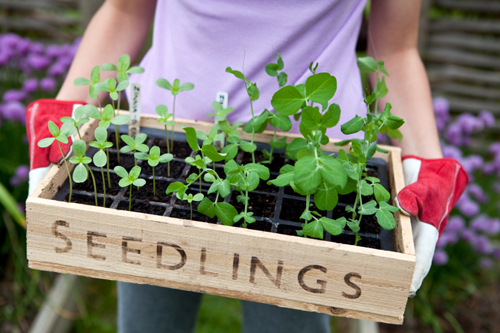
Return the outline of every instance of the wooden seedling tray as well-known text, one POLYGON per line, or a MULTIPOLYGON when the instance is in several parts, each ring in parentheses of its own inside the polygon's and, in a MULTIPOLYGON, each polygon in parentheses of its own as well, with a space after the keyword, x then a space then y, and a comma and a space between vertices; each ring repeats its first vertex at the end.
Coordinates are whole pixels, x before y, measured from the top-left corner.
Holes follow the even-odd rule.
MULTIPOLYGON (((55 165, 27 201, 27 248, 30 268, 129 282, 162 286, 212 294, 339 316, 402 324, 415 261, 410 219, 399 213, 395 213, 397 225, 393 232, 394 252, 220 225, 52 200, 68 176, 64 165, 55 165)), ((384 146, 390 153, 374 155, 387 161, 392 198, 404 185, 400 148, 384 146)), ((180 131, 183 124, 206 132, 211 123, 177 119, 176 131, 180 131)), ((156 116, 146 115, 141 118, 141 127, 163 129, 156 116)), ((90 121, 81 130, 84 141, 91 141, 98 121, 90 121)), ((255 136, 256 142, 270 142, 273 132, 266 131, 255 136)), ((339 150, 331 141, 323 150, 335 152, 339 150)), ((289 141, 300 135, 287 133, 289 141)), ((242 139, 249 139, 249 135, 242 132, 242 139)))

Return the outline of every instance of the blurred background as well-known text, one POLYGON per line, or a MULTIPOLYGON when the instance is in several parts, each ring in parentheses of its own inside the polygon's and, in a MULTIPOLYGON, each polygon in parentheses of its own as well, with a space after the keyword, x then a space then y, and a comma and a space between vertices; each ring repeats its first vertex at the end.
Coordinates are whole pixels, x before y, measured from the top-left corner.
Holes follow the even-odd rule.
MULTIPOLYGON (((416 297, 408 301, 404 326, 378 325, 379 332, 498 332, 500 325, 500 236, 500 179, 500 143, 499 139, 500 95, 500 1, 456 0, 424 0, 421 13, 419 41, 419 50, 427 68, 434 100, 434 109, 445 155, 459 160, 470 175, 470 183, 452 213, 435 254, 433 267, 416 297)), ((24 214, 29 166, 28 149, 25 128, 25 107, 35 99, 55 97, 78 47, 79 39, 93 14, 102 5, 102 0, 0 0, 0 332, 69 332, 116 332, 116 290, 114 281, 69 277, 28 269, 26 258, 26 238, 24 214)), ((204 295, 196 332, 241 332, 240 301, 204 295)), ((332 332, 346 332, 352 326, 347 319, 332 318, 332 332)), ((367 40, 366 21, 359 36, 358 53, 364 55, 367 40)), ((136 64, 152 43, 149 37, 136 64)), ((368 15, 370 8, 369 3, 364 13, 368 15)))

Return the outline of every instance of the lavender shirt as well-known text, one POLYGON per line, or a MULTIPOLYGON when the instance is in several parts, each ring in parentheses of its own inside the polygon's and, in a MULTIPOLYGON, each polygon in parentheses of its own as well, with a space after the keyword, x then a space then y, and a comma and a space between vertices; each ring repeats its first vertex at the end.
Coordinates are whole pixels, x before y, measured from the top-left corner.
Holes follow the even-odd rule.
MULTIPOLYGON (((359 73, 356 63, 355 47, 366 0, 291 0, 287 1, 269 0, 180 0, 176 1, 158 0, 156 10, 152 46, 141 63, 146 73, 131 76, 130 82, 139 82, 142 86, 141 108, 143 113, 154 113, 156 105, 165 104, 171 111, 172 99, 170 92, 155 86, 157 78, 165 78, 171 82, 178 77, 182 83, 191 81, 195 86, 194 90, 180 93, 176 100, 176 117, 189 119, 208 120, 205 115, 211 111, 211 105, 219 91, 228 92, 229 105, 235 109, 228 117, 229 122, 248 121, 251 117, 249 101, 242 81, 224 71, 227 66, 243 71, 249 80, 257 83, 261 97, 253 104, 256 116, 265 109, 272 110, 270 102, 273 94, 278 88, 277 79, 265 74, 264 65, 276 61, 276 53, 280 52, 284 60, 284 70, 288 75, 288 84, 304 83, 309 75, 308 67, 311 61, 320 63, 316 72, 329 72, 337 78, 337 92, 331 101, 340 105, 342 111, 340 125, 357 114, 362 115, 366 112, 359 73)), ((327 132, 331 138, 344 138, 339 125, 327 132)), ((294 124, 292 131, 298 132, 298 124, 294 124)))

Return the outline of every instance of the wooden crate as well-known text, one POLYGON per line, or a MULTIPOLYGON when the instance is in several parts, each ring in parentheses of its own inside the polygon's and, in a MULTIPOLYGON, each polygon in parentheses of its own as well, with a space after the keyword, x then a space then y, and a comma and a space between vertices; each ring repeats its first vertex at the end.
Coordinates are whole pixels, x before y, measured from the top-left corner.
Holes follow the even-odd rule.
MULTIPOLYGON (((340 316, 398 324, 402 323, 415 262, 410 220, 399 212, 395 214, 397 225, 393 234, 395 252, 386 251, 220 225, 51 200, 66 179, 67 173, 64 165, 53 167, 32 195, 27 199, 27 247, 30 268, 129 282, 155 285, 206 293, 340 316)), ((392 196, 402 189, 404 182, 399 148, 385 147, 390 154, 376 154, 388 163, 392 196)), ((176 131, 184 124, 205 131, 211 124, 204 122, 177 119, 176 131)), ((163 128, 156 116, 146 115, 141 119, 141 127, 163 128)), ((81 129, 85 141, 91 141, 97 121, 91 121, 81 129)), ((256 135, 256 141, 267 142, 272 138, 272 131, 256 135)), ((338 151, 331 141, 326 151, 338 151)), ((288 133, 289 140, 299 136, 288 133)), ((244 132, 242 138, 249 138, 244 132)))

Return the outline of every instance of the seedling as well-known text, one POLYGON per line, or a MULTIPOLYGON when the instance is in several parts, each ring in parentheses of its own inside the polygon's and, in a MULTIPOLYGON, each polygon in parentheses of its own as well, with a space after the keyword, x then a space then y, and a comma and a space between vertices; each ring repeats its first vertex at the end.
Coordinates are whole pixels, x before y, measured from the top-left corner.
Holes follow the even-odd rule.
MULTIPOLYGON (((176 97, 178 93, 184 91, 188 91, 194 89, 194 84, 187 82, 181 85, 179 79, 175 79, 172 86, 170 82, 163 78, 161 78, 156 81, 157 86, 164 89, 171 91, 172 95, 173 95, 172 120, 175 121, 175 109, 176 97)), ((172 125, 172 129, 171 146, 170 148, 173 152, 174 142, 173 136, 174 130, 174 125, 172 125)), ((167 145, 169 144, 167 140, 167 145)))
POLYGON ((216 134, 222 131, 224 137, 220 141, 221 148, 223 148, 225 143, 225 136, 227 132, 231 130, 231 126, 227 120, 227 115, 233 111, 233 107, 224 108, 223 110, 221 103, 214 101, 211 105, 214 112, 206 115, 207 118, 214 117, 214 126, 211 128, 216 130, 216 134))
POLYGON ((70 117, 64 117, 60 118, 60 121, 64 123, 68 122, 71 123, 76 130, 80 140, 82 139, 81 135, 79 131, 79 126, 81 126, 86 123, 89 122, 89 118, 85 117, 84 116, 85 112, 84 111, 84 106, 80 106, 75 109, 74 114, 74 118, 70 117))
POLYGON ((128 153, 132 151, 134 152, 134 163, 137 167, 137 161, 135 155, 137 151, 145 153, 149 151, 149 147, 145 144, 142 142, 145 142, 147 138, 147 135, 143 133, 139 133, 135 138, 135 139, 127 135, 121 135, 122 140, 126 143, 126 146, 122 147, 119 151, 123 153, 128 153))
POLYGON ((248 192, 254 190, 258 187, 260 180, 268 180, 270 175, 269 169, 261 164, 251 163, 239 167, 233 159, 232 161, 227 162, 224 169, 229 181, 234 189, 240 192, 244 191, 244 195, 238 198, 239 202, 244 202, 244 211, 234 217, 233 222, 237 222, 243 218, 244 221, 242 226, 246 228, 248 223, 252 223, 256 221, 253 216, 252 218, 253 212, 248 212, 248 200, 249 202, 248 192))
POLYGON ((188 194, 184 193, 181 198, 177 192, 177 197, 181 200, 188 201, 188 202, 190 206, 190 219, 192 219, 193 211, 192 203, 193 201, 198 202, 202 201, 204 197, 205 196, 201 193, 198 193, 193 196, 193 194, 188 194))
POLYGON ((158 146, 154 146, 149 150, 149 155, 145 153, 139 152, 141 153, 136 153, 134 154, 135 158, 139 159, 140 160, 147 160, 149 165, 152 167, 153 183, 153 196, 155 196, 155 167, 160 163, 165 163, 169 162, 173 159, 173 155, 168 153, 160 155, 161 152, 159 147, 158 146))
MULTIPOLYGON (((173 117, 173 114, 168 113, 168 109, 167 106, 163 105, 158 105, 155 109, 156 113, 161 117, 158 120, 159 123, 164 123, 166 143, 167 149, 167 153, 170 153, 170 145, 168 135, 167 126, 174 126, 176 122, 173 120, 167 120, 171 117, 173 117)), ((167 170, 167 174, 169 178, 170 176, 170 162, 168 162, 167 170)), ((173 135, 172 137, 172 142, 173 140, 173 135)))
MULTIPOLYGON (((233 74, 235 77, 244 81, 245 87, 250 100, 250 105, 252 117, 251 122, 252 122, 249 128, 251 130, 252 136, 250 144, 245 143, 241 145, 242 150, 251 153, 252 157, 252 162, 255 163, 255 155, 254 153, 257 147, 254 143, 254 138, 256 127, 258 127, 258 124, 256 124, 254 119, 255 117, 253 106, 253 102, 259 99, 260 94, 258 89, 256 83, 253 83, 246 78, 242 72, 234 70, 230 67, 226 67, 226 72, 233 74)), ((264 120, 264 122, 267 118, 267 115, 264 120)))
POLYGON ((42 148, 49 147, 55 140, 57 143, 68 174, 69 183, 70 187, 69 200, 67 201, 71 202, 72 194, 72 180, 69 168, 65 157, 61 147, 60 142, 67 144, 68 142, 68 137, 72 135, 74 131, 74 125, 68 122, 63 124, 60 129, 53 121, 49 121, 48 124, 49 131, 53 137, 46 138, 42 139, 38 142, 38 146, 42 148))
POLYGON ((95 199, 95 205, 98 206, 97 194, 95 178, 92 171, 88 165, 93 160, 89 157, 85 156, 86 150, 86 143, 82 140, 75 140, 73 143, 72 148, 76 156, 72 156, 69 161, 73 164, 76 164, 73 174, 73 180, 77 183, 81 183, 85 182, 88 178, 88 174, 89 172, 93 180, 95 199))
POLYGON ((212 162, 209 158, 205 156, 203 159, 200 155, 196 155, 196 157, 194 158, 189 156, 185 158, 185 162, 188 164, 197 168, 199 172, 199 191, 201 194, 202 186, 201 188, 201 183, 202 177, 201 179, 201 174, 204 169, 206 169, 207 165, 212 162))
POLYGON ((88 116, 95 119, 100 120, 99 126, 106 129, 112 124, 116 126, 121 125, 127 124, 130 119, 128 115, 121 115, 113 116, 113 109, 112 105, 108 104, 103 109, 101 114, 95 106, 91 104, 87 104, 87 105, 83 107, 84 113, 88 116))
POLYGON ((109 173, 109 161, 108 157, 104 151, 105 148, 108 153, 108 148, 112 147, 112 143, 106 141, 107 135, 107 130, 103 127, 97 127, 95 130, 95 137, 97 141, 93 141, 88 144, 91 146, 100 150, 93 156, 93 161, 96 166, 101 168, 101 172, 103 185, 103 190, 104 198, 103 207, 105 207, 106 193, 106 184, 103 169, 104 165, 107 165, 108 177, 108 184, 111 189, 111 185, 109 173))
POLYGON ((124 168, 120 166, 116 166, 114 169, 115 173, 122 179, 119 182, 119 186, 122 187, 130 186, 129 191, 129 211, 131 211, 132 193, 132 185, 137 186, 138 188, 143 186, 146 184, 146 180, 139 177, 141 171, 141 167, 135 165, 128 173, 124 168))
POLYGON ((99 86, 101 85, 100 81, 100 77, 99 66, 97 65, 92 69, 91 73, 90 80, 85 78, 80 77, 75 79, 74 81, 74 85, 77 86, 82 86, 89 85, 89 94, 92 100, 93 99, 97 99, 98 105, 99 105, 99 109, 101 109, 100 100, 98 97, 99 91, 100 91, 99 86))

